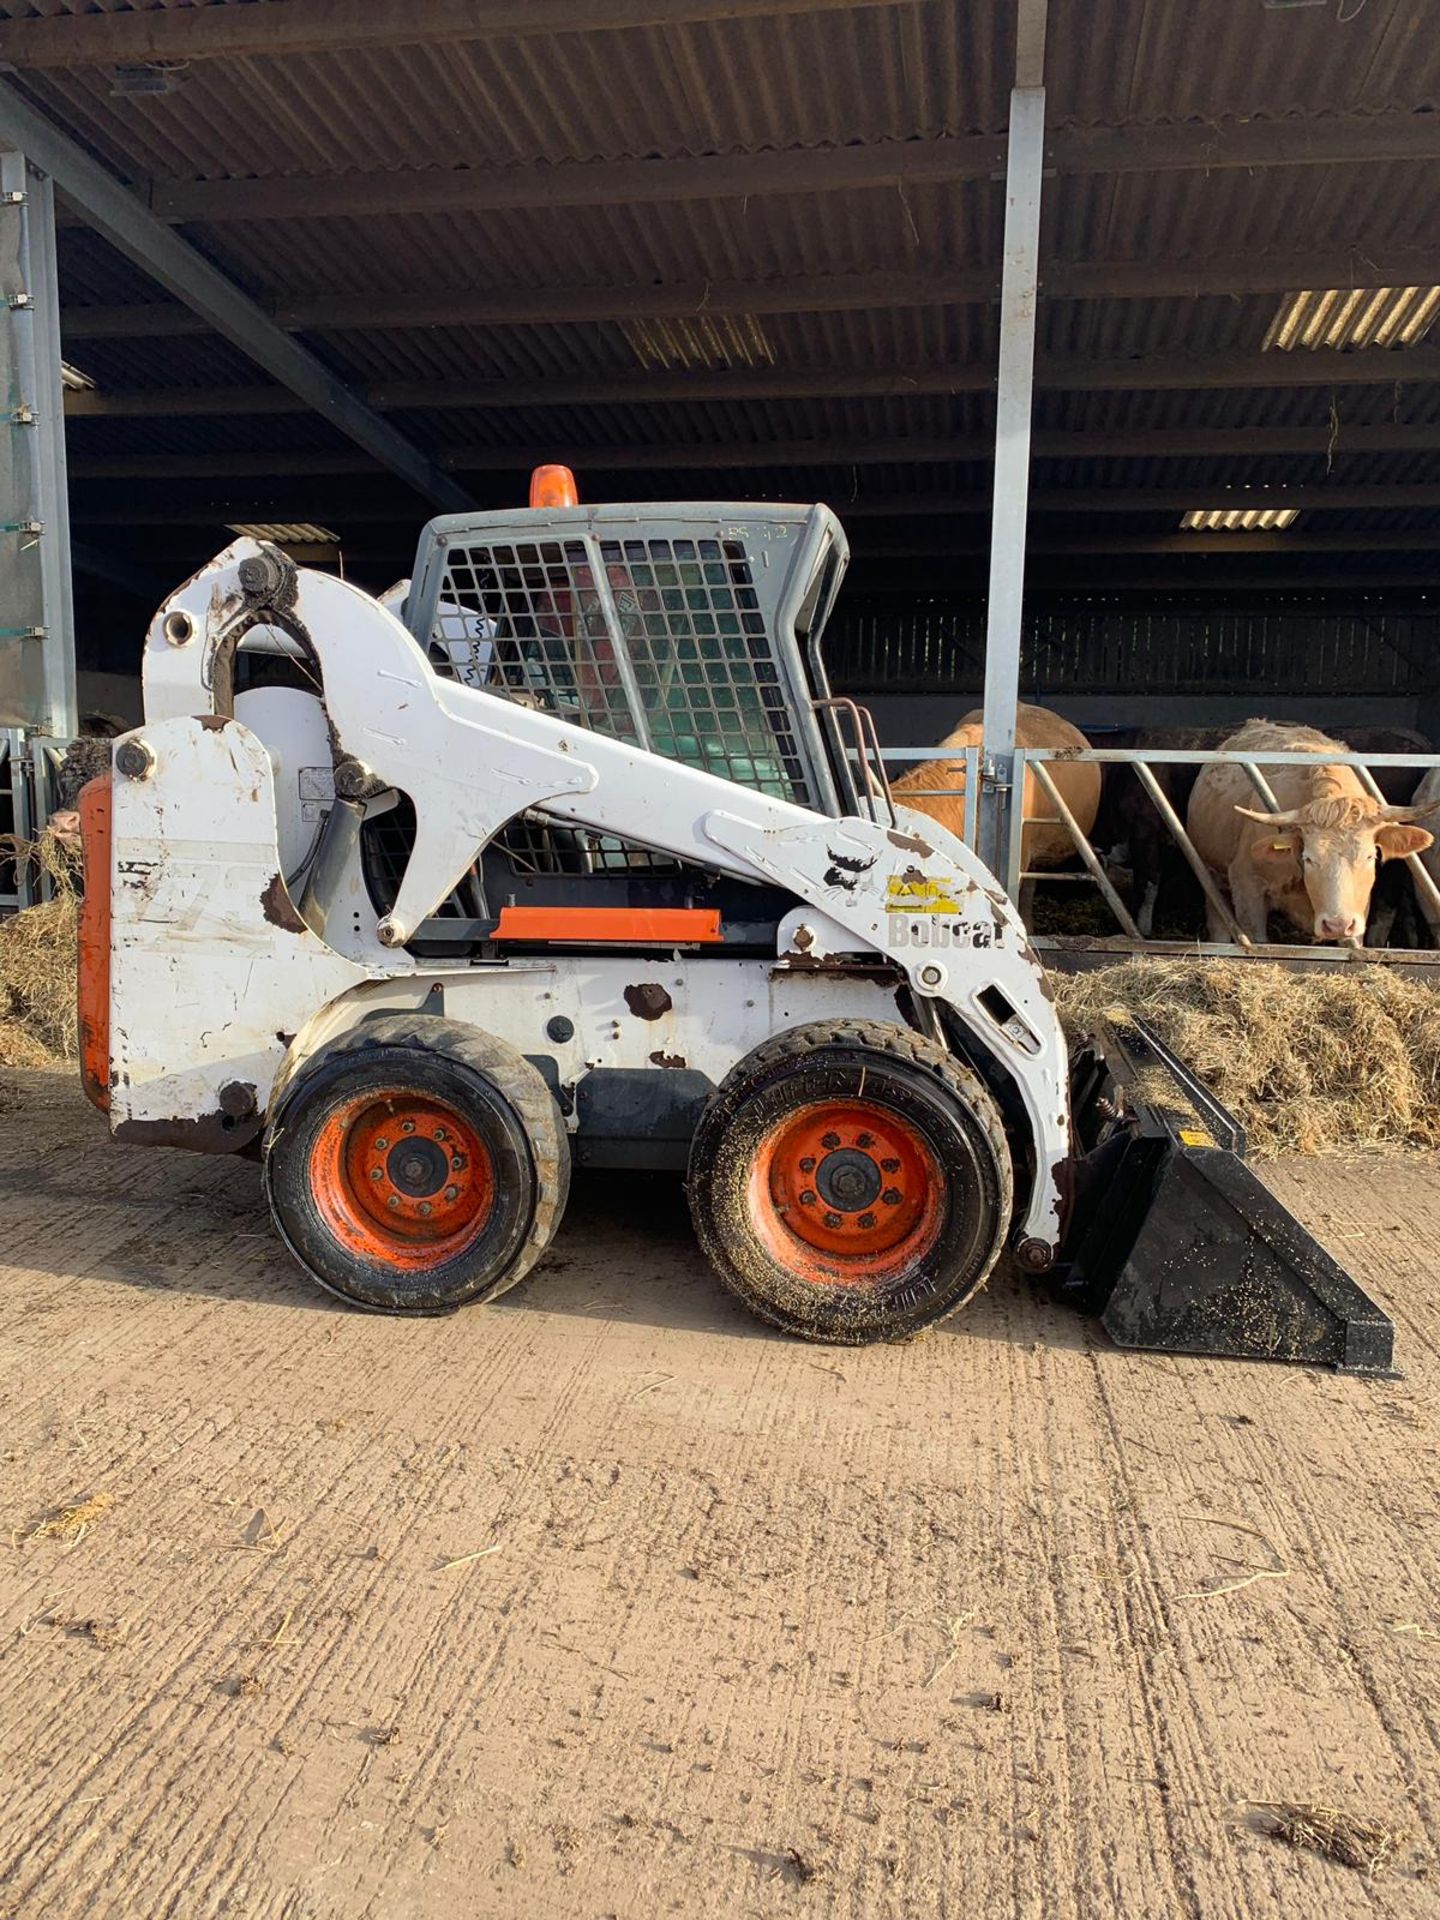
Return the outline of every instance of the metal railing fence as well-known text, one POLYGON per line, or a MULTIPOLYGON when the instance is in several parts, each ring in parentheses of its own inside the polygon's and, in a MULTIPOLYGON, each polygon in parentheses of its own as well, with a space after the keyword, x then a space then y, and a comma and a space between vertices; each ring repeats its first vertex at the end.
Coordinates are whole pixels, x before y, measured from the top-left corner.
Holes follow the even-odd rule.
MULTIPOLYGON (((1240 927, 1219 877, 1206 865, 1154 771, 1155 767, 1233 764, 1245 769, 1259 807, 1281 810, 1265 770, 1286 766, 1314 767, 1318 756, 1304 751, 1241 753, 1204 749, 1122 748, 1015 748, 1013 790, 1024 795, 1028 771, 1049 807, 1045 813, 1012 808, 1002 884, 1018 905, 1025 882, 1092 884, 1116 923, 1116 934, 1086 940, 1035 935, 1039 947, 1095 944, 1108 950, 1185 951, 1230 955, 1252 954, 1263 944, 1249 940, 1240 927), (1077 762, 1131 768, 1171 841, 1231 938, 1215 942, 1202 933, 1182 943, 1143 935, 1100 850, 1088 838, 1067 803, 1052 769, 1077 762), (1025 869, 1024 829, 1041 824, 1067 833, 1080 866, 1078 870, 1025 869)), ((886 748, 882 752, 893 770, 943 759, 958 766, 954 781, 896 793, 900 805, 925 798, 949 798, 963 805, 966 842, 974 846, 981 784, 980 751, 975 746, 938 755, 935 748, 886 748)), ((1384 805, 1375 771, 1400 768, 1412 772, 1416 788, 1427 772, 1440 766, 1440 753, 1339 753, 1325 754, 1320 764, 1352 766, 1366 790, 1384 805)), ((1440 928, 1440 887, 1419 855, 1409 855, 1406 861, 1426 920, 1440 928)), ((1266 954, 1343 961, 1354 957, 1349 948, 1266 941, 1266 954)), ((1369 954, 1407 952, 1401 949, 1370 948, 1369 954)))
MULTIPOLYGON (((57 804, 57 773, 67 742, 33 736, 20 729, 0 729, 0 835, 9 835, 22 847, 34 841, 57 804)), ((51 897, 53 885, 34 859, 16 852, 0 853, 0 919, 51 897)))

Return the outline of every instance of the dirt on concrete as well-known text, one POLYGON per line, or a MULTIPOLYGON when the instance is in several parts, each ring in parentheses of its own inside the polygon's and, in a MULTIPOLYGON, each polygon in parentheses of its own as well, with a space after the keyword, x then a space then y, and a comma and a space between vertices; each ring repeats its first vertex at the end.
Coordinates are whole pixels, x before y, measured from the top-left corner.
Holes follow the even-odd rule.
POLYGON ((24 1075, 0 1115, 0 1397, 0 1914, 19 1917, 243 1916, 243 1920, 688 1915, 1151 1917, 1433 1915, 1440 1875, 1440 1530, 1437 1526, 1439 1160, 1269 1163, 1265 1175, 1396 1316, 1402 1378, 1375 1382, 1294 1369, 1126 1354, 1019 1278, 1001 1278, 955 1321, 913 1345, 833 1352, 767 1332, 722 1296, 692 1243, 677 1181, 589 1178, 544 1265, 502 1303, 439 1320, 397 1321, 349 1312, 306 1285, 270 1234, 254 1166, 113 1145, 67 1083, 24 1075), (1318 1807, 1397 1836, 1380 1872, 1276 1836, 1277 1807, 1318 1807))

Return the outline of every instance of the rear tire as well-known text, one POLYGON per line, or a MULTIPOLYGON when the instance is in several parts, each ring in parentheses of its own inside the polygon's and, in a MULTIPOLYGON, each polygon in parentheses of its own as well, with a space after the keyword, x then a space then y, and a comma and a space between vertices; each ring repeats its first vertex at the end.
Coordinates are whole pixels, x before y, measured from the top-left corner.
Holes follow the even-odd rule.
POLYGON ((293 1255, 324 1288, 355 1304, 376 1311, 430 1315, 498 1296, 524 1277, 549 1244, 563 1215, 571 1175, 568 1139, 555 1102, 539 1073, 515 1049, 475 1028, 431 1016, 397 1014, 367 1020, 307 1062, 270 1122, 265 1141, 264 1185, 276 1227, 293 1255))
POLYGON ((726 1287, 760 1317, 805 1339, 850 1345, 908 1338, 964 1305, 982 1287, 1003 1245, 1012 1206, 1011 1163, 999 1113, 985 1085, 967 1066, 906 1027, 882 1023, 837 1020, 794 1028, 757 1048, 735 1067, 710 1101, 692 1143, 687 1184, 696 1236, 726 1287))

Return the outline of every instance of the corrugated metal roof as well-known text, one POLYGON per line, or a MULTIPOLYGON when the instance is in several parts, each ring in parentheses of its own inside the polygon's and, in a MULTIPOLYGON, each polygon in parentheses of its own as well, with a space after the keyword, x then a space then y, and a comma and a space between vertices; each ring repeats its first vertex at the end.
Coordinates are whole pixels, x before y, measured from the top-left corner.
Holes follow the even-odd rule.
POLYGON ((232 271, 262 268, 266 282, 289 298, 309 293, 465 292, 480 286, 542 288, 780 278, 881 269, 937 269, 999 261, 999 184, 964 182, 709 201, 591 208, 552 207, 491 211, 228 223, 213 230, 208 244, 232 271))
POLYGON ((1088 393, 1043 391, 1036 396, 1035 424, 1058 429, 1093 432, 1201 427, 1243 429, 1269 426, 1323 428, 1330 424, 1332 402, 1343 432, 1344 423, 1359 425, 1409 424, 1440 425, 1440 385, 1414 384, 1397 391, 1393 380, 1384 377, 1391 363, 1383 362, 1376 385, 1347 387, 1333 393, 1322 385, 1298 388, 1175 389, 1155 392, 1110 390, 1088 393))
POLYGON ((67 423, 67 446, 71 462, 153 454, 212 454, 220 464, 226 454, 264 454, 286 452, 327 452, 341 449, 353 454, 353 446, 317 415, 296 414, 287 416, 176 416, 74 419, 67 423))
MULTIPOLYGON (((197 62, 173 94, 117 98, 105 74, 36 77, 34 87, 64 119, 82 121, 103 150, 141 174, 207 178, 401 167, 523 164, 527 161, 724 152, 1003 128, 1013 60, 1012 9, 917 0, 915 6, 594 33, 478 40, 368 52, 197 62)), ((1081 19, 1055 8, 1046 58, 1052 124, 1107 125, 1425 107, 1440 105, 1440 40, 1426 6, 1410 0, 1363 0, 1346 14, 1338 7, 1271 9, 1249 0, 1091 0, 1081 19)), ((7 17, 92 9, 11 2, 0 10, 7 17)))
POLYGON ((99 151, 132 176, 211 179, 423 167, 502 166, 538 162, 737 152, 1003 128, 1013 51, 1008 9, 915 2, 914 6, 593 33, 449 42, 387 50, 197 62, 173 93, 118 97, 103 71, 35 74, 29 88, 65 122, 84 125, 99 151))
POLYGON ((1066 259, 1133 259, 1181 262, 1258 254, 1289 255, 1328 246, 1352 254, 1357 274, 1377 249, 1434 245, 1437 193, 1433 163, 1392 161, 1350 166, 1269 166, 1262 169, 1190 170, 1056 178, 1046 186, 1044 232, 1051 256, 1066 259))
MULTIPOLYGON (((328 176, 762 152, 1004 130, 1012 59, 1011 9, 916 0, 898 6, 728 22, 194 63, 169 94, 119 95, 103 70, 21 75, 22 88, 122 176, 139 181, 328 176)), ((998 182, 976 181, 664 204, 237 222, 195 230, 208 256, 264 302, 676 284, 991 268, 1000 259, 1003 198, 998 182)), ((1093 0, 1086 9, 1052 7, 1047 74, 1050 125, 1088 127, 1432 111, 1440 104, 1440 33, 1422 0, 1274 9, 1243 0, 1093 0)), ((977 394, 432 409, 389 416, 424 450, 553 446, 583 467, 585 449, 761 446, 774 440, 830 443, 830 455, 790 467, 626 469, 613 491, 852 500, 985 489, 985 460, 847 461, 846 451, 908 435, 926 441, 990 431, 993 400, 977 394)), ((1057 177, 1046 182, 1045 259, 1184 263, 1322 252, 1345 264, 1331 284, 1364 283, 1372 257, 1433 247, 1440 227, 1440 167, 1397 162, 1057 177)), ((1151 451, 1123 458, 1041 457, 1036 491, 1083 487, 1440 484, 1440 450, 1354 451, 1347 428, 1395 423, 1440 429, 1440 386, 1405 382, 1403 352, 1365 349, 1377 360, 1372 386, 1037 393, 1036 427, 1073 433, 1135 431, 1154 436, 1151 451), (1244 433, 1272 426, 1329 431, 1332 403, 1339 426, 1330 452, 1247 450, 1244 433), (1234 431, 1235 451, 1201 457, 1167 453, 1166 435, 1192 426, 1234 431)), ((326 361, 355 383, 573 379, 641 371, 644 327, 580 315, 524 325, 350 328, 306 336, 326 361)), ((928 305, 762 315, 751 343, 757 365, 892 370, 995 362, 996 307, 928 305)), ((1072 358, 1257 354, 1282 295, 1043 301, 1038 328, 1042 351, 1072 358)), ((257 455, 349 448, 322 419, 292 415, 73 419, 74 457, 257 455)), ((214 337, 76 341, 72 355, 104 390, 246 386, 263 379, 245 356, 214 337)), ((65 230, 60 251, 66 302, 109 306, 161 297, 142 273, 84 230, 65 230)), ((356 481, 320 474, 310 512, 302 479, 238 478, 233 489, 263 517, 323 519, 356 481)), ((1313 509, 1331 529, 1433 529, 1426 510, 1313 509)), ((0 17, 136 11, 168 0, 0 0, 0 17)), ((1093 528, 1096 516, 1046 509, 1046 529, 1093 528)), ((1170 508, 1117 521, 1135 531, 1175 527, 1170 508)), ((478 497, 505 498, 507 477, 475 474, 478 497)), ((1385 556, 1355 555, 1357 573, 1384 574, 1385 556)), ((113 483, 82 483, 90 500, 113 483)))
POLYGON ((1254 0, 1087 0, 1081 32, 1061 9, 1052 9, 1046 73, 1054 122, 1115 125, 1134 120, 1210 120, 1429 106, 1440 104, 1440 44, 1431 7, 1408 0, 1356 0, 1311 8, 1268 8, 1254 0))

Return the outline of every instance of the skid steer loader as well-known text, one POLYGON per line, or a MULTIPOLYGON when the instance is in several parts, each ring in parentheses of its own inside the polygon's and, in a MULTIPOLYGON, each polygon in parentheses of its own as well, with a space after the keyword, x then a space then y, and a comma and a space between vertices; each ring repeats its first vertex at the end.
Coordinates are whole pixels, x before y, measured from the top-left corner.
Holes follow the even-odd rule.
POLYGON ((842 527, 826 507, 702 504, 580 508, 564 470, 542 470, 530 509, 443 517, 425 527, 402 615, 337 577, 296 568, 276 547, 241 538, 163 603, 144 643, 144 723, 117 742, 112 773, 82 795, 87 877, 79 963, 84 1082, 117 1139, 257 1156, 278 1234, 318 1283, 363 1308, 426 1314, 496 1297, 528 1273, 562 1222, 572 1165, 684 1170, 697 1237, 724 1284, 765 1320, 809 1339, 853 1343, 910 1336, 971 1299, 1002 1255, 1091 1309, 1122 1344, 1388 1368, 1391 1324, 1246 1171, 1235 1124, 1141 1026, 1106 1030, 1069 1059, 1044 972, 1010 901, 970 848, 930 819, 893 805, 869 716, 828 690, 821 639, 848 560, 842 527))

